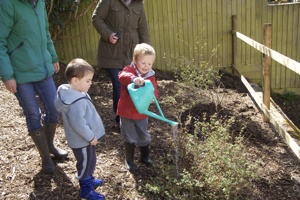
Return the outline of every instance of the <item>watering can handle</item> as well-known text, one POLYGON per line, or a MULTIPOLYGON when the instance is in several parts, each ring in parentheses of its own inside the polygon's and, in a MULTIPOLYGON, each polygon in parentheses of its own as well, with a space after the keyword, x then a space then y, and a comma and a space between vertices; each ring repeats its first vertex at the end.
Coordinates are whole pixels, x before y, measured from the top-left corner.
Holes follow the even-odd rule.
MULTIPOLYGON (((156 105, 162 117, 164 117, 164 116, 160 107, 156 98, 154 94, 153 95, 151 98, 155 100, 156 105)), ((139 89, 140 88, 135 89, 135 85, 136 85, 134 82, 128 85, 128 89, 131 90, 135 91, 139 89)), ((152 82, 149 80, 145 80, 144 82, 146 87, 146 85, 150 85, 151 84, 152 86, 152 82)))
MULTIPOLYGON (((133 89, 136 89, 134 88, 136 84, 137 83, 133 82, 127 86, 133 89)), ((145 85, 151 83, 151 81, 149 80, 144 80, 144 83, 145 85)))

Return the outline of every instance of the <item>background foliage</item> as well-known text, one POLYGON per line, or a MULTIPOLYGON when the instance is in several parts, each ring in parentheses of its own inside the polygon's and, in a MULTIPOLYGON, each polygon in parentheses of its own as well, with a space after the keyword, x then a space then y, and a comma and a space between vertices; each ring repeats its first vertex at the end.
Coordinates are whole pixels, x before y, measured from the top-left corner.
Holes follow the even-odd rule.
POLYGON ((72 37, 70 37, 66 36, 65 31, 66 26, 70 25, 73 22, 77 21, 82 17, 86 15, 87 11, 94 7, 98 2, 100 0, 46 0, 46 7, 48 15, 49 27, 49 31, 51 35, 51 37, 54 43, 58 41, 63 38, 75 38, 85 34, 90 26, 91 22, 89 24, 85 31, 76 36, 72 37), (83 6, 83 5, 87 5, 88 6, 83 6))

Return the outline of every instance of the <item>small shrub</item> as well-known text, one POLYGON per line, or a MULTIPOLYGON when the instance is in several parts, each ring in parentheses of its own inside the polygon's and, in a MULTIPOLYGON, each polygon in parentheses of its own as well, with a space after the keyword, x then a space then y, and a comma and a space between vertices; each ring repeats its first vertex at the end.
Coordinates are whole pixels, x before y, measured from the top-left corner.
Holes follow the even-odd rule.
POLYGON ((284 105, 293 105, 296 103, 294 102, 300 99, 300 97, 294 92, 290 92, 286 91, 284 94, 280 95, 283 99, 285 99, 284 105))
MULTIPOLYGON (((183 83, 188 86, 195 87, 199 88, 208 92, 212 102, 215 104, 217 112, 222 105, 223 100, 225 95, 221 90, 222 87, 221 76, 217 67, 211 64, 212 58, 216 57, 217 50, 220 45, 213 49, 209 61, 202 60, 202 52, 198 52, 198 48, 191 48, 188 43, 182 43, 189 48, 189 55, 195 55, 195 58, 191 59, 184 57, 186 56, 170 55, 163 55, 167 66, 175 66, 176 75, 177 81, 183 83)), ((195 43, 198 43, 197 39, 195 43)))
MULTIPOLYGON (((234 122, 234 117, 226 121, 217 120, 216 115, 211 118, 210 122, 195 122, 195 130, 193 135, 187 133, 184 129, 180 138, 177 145, 179 157, 178 164, 171 154, 160 158, 160 162, 157 166, 157 170, 158 176, 153 178, 146 184, 146 188, 151 192, 164 199, 236 199, 240 197, 244 188, 251 186, 251 181, 257 177, 256 173, 257 165, 252 165, 247 161, 247 156, 243 151, 244 147, 242 142, 243 136, 233 137, 228 132, 232 123, 234 122), (198 138, 204 138, 202 141, 198 138)), ((190 123, 191 119, 186 122, 190 123)))

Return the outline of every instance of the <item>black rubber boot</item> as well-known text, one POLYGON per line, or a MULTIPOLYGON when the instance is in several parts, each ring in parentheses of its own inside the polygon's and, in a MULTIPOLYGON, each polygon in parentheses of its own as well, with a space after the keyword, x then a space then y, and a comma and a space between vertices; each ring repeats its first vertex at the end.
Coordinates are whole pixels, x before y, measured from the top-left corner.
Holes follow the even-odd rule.
POLYGON ((154 163, 150 160, 149 155, 149 145, 148 145, 144 147, 140 147, 141 157, 141 161, 147 165, 148 166, 152 166, 153 164, 154 163))
POLYGON ((136 171, 136 167, 134 163, 134 152, 135 144, 133 144, 125 142, 125 157, 126 157, 125 161, 125 165, 126 169, 133 172, 134 171, 136 171))
POLYGON ((48 148, 47 141, 43 127, 41 127, 32 131, 29 131, 29 135, 30 135, 37 148, 42 159, 42 171, 45 173, 53 173, 55 170, 55 168, 50 156, 48 148))
POLYGON ((54 146, 53 142, 56 129, 56 124, 58 123, 48 123, 43 121, 44 128, 46 136, 48 146, 49 150, 49 152, 55 156, 57 158, 66 158, 68 156, 68 152, 55 146, 54 146))

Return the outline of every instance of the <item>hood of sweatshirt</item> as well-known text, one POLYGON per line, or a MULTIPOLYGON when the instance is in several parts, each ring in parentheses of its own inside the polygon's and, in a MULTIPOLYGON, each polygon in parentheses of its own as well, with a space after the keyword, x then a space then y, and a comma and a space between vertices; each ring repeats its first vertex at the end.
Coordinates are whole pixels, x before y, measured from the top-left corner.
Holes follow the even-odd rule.
POLYGON ((64 84, 58 87, 57 95, 54 101, 55 106, 58 111, 62 111, 63 109, 68 107, 72 104, 81 99, 85 98, 91 100, 89 95, 86 93, 80 92, 76 90, 72 89, 71 89, 69 84, 64 84))

